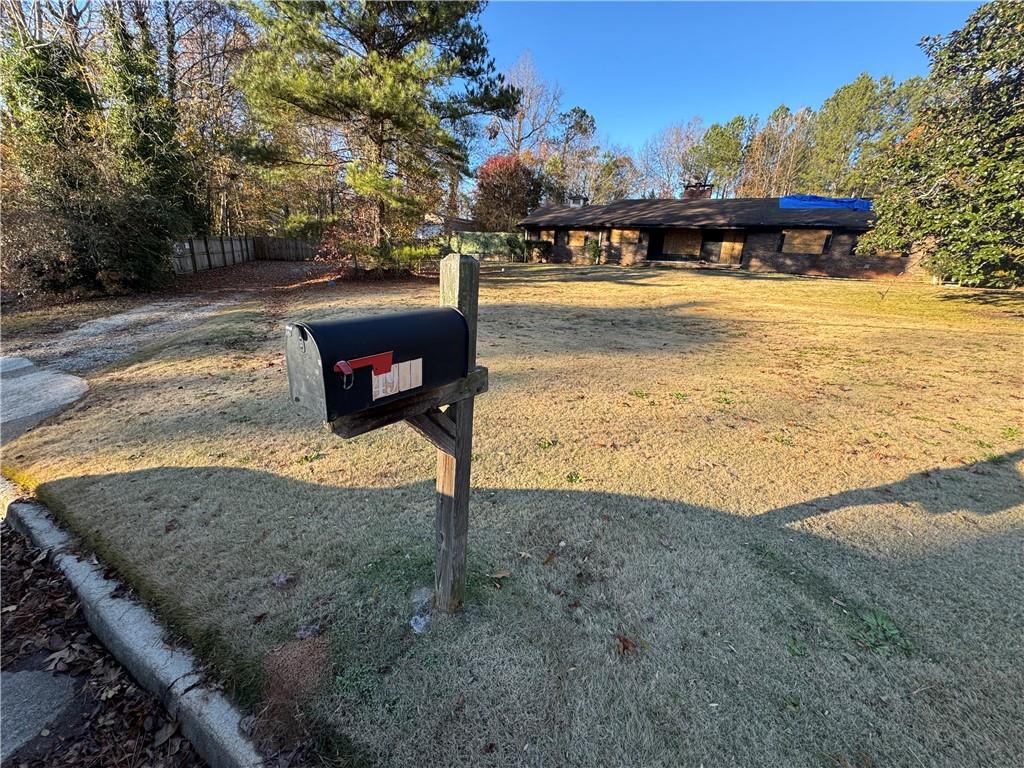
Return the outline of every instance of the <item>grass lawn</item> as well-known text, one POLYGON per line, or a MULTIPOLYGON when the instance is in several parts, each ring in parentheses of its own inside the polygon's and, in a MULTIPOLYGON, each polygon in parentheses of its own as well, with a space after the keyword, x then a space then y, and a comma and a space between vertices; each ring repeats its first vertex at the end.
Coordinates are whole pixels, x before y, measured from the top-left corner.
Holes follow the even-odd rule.
POLYGON ((467 606, 456 619, 434 618, 421 636, 410 629, 415 589, 432 583, 434 449, 402 424, 346 442, 305 421, 289 402, 282 354, 284 321, 435 304, 436 284, 309 287, 258 294, 122 366, 93 375, 90 394, 72 410, 7 446, 4 472, 33 488, 215 664, 243 703, 263 713, 264 733, 284 738, 309 728, 339 765, 720 766, 1010 766, 1024 754, 1024 436, 1024 299, 937 287, 676 270, 488 266, 481 288, 480 362, 491 369, 491 391, 477 400, 467 606))

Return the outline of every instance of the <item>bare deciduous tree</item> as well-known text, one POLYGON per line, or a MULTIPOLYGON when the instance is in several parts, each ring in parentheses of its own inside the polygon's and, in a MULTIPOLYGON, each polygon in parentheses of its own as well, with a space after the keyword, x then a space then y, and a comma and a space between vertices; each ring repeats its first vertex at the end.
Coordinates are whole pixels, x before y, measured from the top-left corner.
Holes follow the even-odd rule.
POLYGON ((508 152, 521 157, 528 154, 543 160, 548 150, 546 145, 550 134, 555 127, 560 114, 562 91, 558 85, 545 82, 536 68, 529 52, 524 52, 519 59, 505 75, 506 81, 520 91, 519 107, 510 119, 497 118, 488 123, 487 134, 492 141, 500 141, 508 152))
POLYGON ((640 170, 645 194, 660 197, 680 197, 686 184, 706 181, 709 171, 701 153, 697 151, 705 130, 700 117, 694 117, 687 123, 677 123, 670 126, 645 143, 640 153, 640 170))

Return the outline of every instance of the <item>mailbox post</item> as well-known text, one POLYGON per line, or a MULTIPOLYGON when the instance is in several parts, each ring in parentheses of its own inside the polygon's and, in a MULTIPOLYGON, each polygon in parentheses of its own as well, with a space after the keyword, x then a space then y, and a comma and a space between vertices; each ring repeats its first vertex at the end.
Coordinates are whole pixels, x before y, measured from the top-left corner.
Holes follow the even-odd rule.
MULTIPOLYGON (((458 609, 464 597, 473 422, 475 397, 471 397, 448 406, 454 429, 454 449, 450 454, 439 448, 437 467, 435 598, 436 607, 450 613, 458 609)), ((470 370, 476 368, 476 342, 479 278, 479 264, 475 258, 452 254, 442 260, 440 275, 441 304, 458 309, 466 319, 468 330, 468 366, 470 370)))
POLYGON ((322 419, 335 434, 348 438, 403 420, 437 447, 435 607, 449 613, 457 611, 464 599, 474 398, 488 389, 488 370, 476 364, 476 351, 479 263, 475 258, 452 253, 440 262, 440 309, 370 318, 317 323, 294 323, 286 327, 286 352, 291 398, 322 419))

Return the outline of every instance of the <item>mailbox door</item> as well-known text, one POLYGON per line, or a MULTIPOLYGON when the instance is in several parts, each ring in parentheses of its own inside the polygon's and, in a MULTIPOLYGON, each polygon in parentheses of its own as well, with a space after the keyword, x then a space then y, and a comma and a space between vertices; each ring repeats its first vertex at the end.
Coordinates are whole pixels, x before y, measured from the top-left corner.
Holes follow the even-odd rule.
POLYGON ((414 393, 442 386, 467 375, 468 331, 465 319, 456 309, 440 308, 343 320, 289 325, 286 342, 291 393, 293 398, 327 421, 347 414, 369 409, 414 393), (308 382, 311 377, 317 378, 316 384, 308 382))

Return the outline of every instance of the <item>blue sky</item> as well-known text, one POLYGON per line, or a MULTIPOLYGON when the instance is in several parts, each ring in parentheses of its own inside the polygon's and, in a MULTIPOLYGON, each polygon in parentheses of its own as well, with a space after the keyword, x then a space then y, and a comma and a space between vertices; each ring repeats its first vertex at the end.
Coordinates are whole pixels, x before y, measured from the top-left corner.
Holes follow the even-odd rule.
POLYGON ((759 113, 763 116, 780 104, 817 108, 835 89, 865 71, 876 77, 888 74, 899 80, 927 73, 927 59, 917 44, 924 35, 945 34, 959 27, 978 3, 781 3, 491 2, 481 17, 499 70, 508 68, 525 49, 530 51, 541 74, 563 87, 565 108, 579 104, 595 115, 600 135, 612 142, 636 147, 668 124, 699 115, 709 124, 739 114, 759 113))

